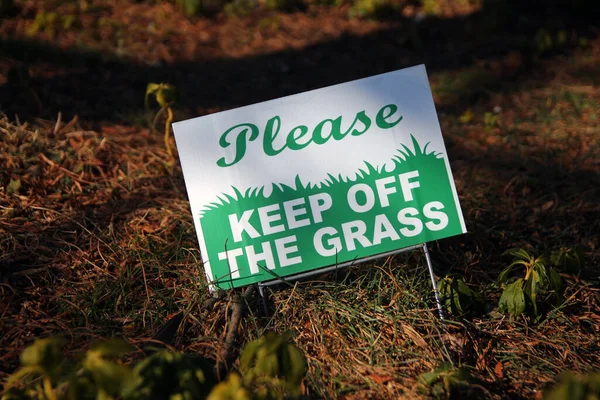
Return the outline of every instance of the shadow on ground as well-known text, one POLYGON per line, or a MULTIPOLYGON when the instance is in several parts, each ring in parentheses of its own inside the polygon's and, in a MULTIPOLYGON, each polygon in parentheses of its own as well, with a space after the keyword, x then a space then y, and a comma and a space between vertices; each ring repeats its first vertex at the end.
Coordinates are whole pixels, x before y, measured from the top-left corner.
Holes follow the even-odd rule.
MULTIPOLYGON (((67 117, 77 114, 85 121, 100 122, 135 123, 143 113, 143 93, 148 82, 171 82, 181 91, 181 101, 178 105, 182 118, 262 101, 423 63, 427 65, 430 73, 453 70, 466 66, 480 66, 487 61, 495 65, 500 58, 509 55, 516 61, 495 69, 493 75, 457 90, 455 103, 443 106, 453 110, 464 109, 484 90, 491 90, 510 81, 515 85, 535 69, 538 49, 536 38, 541 29, 550 32, 577 32, 579 36, 594 35, 597 19, 593 7, 584 2, 552 1, 505 2, 488 0, 479 12, 466 17, 447 19, 431 17, 419 22, 396 15, 389 28, 364 36, 344 35, 335 40, 306 47, 239 59, 224 58, 150 66, 111 56, 77 50, 62 50, 49 43, 4 39, 0 41, 0 56, 29 66, 39 64, 48 65, 62 72, 49 79, 35 79, 32 86, 40 98, 41 107, 30 99, 23 99, 22 88, 7 83, 0 88, 0 108, 10 115, 18 113, 20 117, 39 116, 51 119, 60 111, 67 117)), ((561 51, 571 51, 567 45, 561 51)))

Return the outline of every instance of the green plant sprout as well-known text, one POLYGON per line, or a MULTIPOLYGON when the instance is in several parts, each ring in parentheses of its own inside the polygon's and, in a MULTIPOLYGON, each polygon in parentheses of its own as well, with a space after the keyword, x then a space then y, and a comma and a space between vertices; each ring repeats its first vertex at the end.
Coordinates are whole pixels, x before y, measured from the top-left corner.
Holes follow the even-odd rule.
POLYGON ((500 310, 516 316, 527 312, 531 312, 533 316, 538 316, 538 295, 545 294, 548 290, 552 290, 559 296, 562 285, 562 281, 560 276, 556 270, 550 266, 550 260, 545 254, 539 257, 535 257, 523 249, 509 249, 504 254, 509 254, 514 256, 513 262, 505 269, 499 275, 498 283, 505 286, 499 302, 499 306, 500 310), (516 278, 512 275, 520 269, 524 267, 523 276, 515 279, 516 278))
POLYGON ((160 107, 159 111, 155 115, 152 125, 153 130, 158 119, 162 113, 167 112, 167 116, 165 124, 164 133, 165 148, 169 156, 173 158, 173 153, 170 141, 170 126, 173 119, 173 112, 171 106, 176 100, 176 89, 174 86, 167 83, 149 83, 146 88, 145 101, 146 110, 149 110, 149 99, 152 95, 160 107))
POLYGON ((481 387, 476 380, 467 369, 454 367, 451 363, 444 362, 432 371, 421 374, 417 380, 420 385, 419 390, 422 394, 429 394, 436 399, 456 399, 466 397, 465 395, 473 389, 473 385, 480 389, 481 387))
POLYGON ((446 276, 438 281, 438 288, 440 295, 440 299, 444 308, 455 316, 460 316, 472 313, 476 313, 482 310, 484 303, 481 295, 468 287, 462 278, 451 276, 446 276))

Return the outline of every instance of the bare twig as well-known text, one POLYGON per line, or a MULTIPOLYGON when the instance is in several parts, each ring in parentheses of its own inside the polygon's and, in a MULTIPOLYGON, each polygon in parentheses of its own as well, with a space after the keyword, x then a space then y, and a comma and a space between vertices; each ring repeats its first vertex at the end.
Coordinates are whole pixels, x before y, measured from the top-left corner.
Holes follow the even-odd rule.
POLYGON ((220 363, 224 366, 229 358, 235 342, 237 338, 238 330, 245 306, 249 298, 255 291, 255 286, 249 286, 241 297, 238 293, 234 293, 234 297, 231 303, 232 312, 224 343, 220 353, 220 363))

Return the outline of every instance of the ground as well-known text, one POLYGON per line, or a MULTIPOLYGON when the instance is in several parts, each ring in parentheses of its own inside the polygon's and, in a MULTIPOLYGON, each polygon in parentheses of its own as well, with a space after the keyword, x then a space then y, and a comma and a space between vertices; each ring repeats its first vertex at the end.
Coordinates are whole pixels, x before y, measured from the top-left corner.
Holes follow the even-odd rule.
POLYGON ((536 2, 443 2, 433 11, 414 2, 399 5, 382 20, 351 18, 351 5, 310 7, 285 13, 259 8, 246 17, 186 17, 170 2, 121 0, 88 2, 22 1, 0 20, 0 135, 0 382, 18 366, 18 353, 38 336, 65 335, 70 353, 88 347, 93 338, 123 336, 140 348, 148 344, 171 315, 183 312, 184 318, 170 345, 175 349, 219 359, 224 345, 231 305, 227 297, 206 308, 207 291, 180 164, 166 153, 159 122, 152 130, 153 113, 144 109, 144 94, 148 82, 175 84, 180 96, 174 107, 176 121, 418 64, 426 63, 468 233, 430 244, 437 275, 456 274, 487 300, 485 312, 441 323, 437 317, 423 260, 418 254, 392 257, 319 277, 317 281, 277 289, 270 296, 272 316, 262 316, 260 300, 253 296, 239 328, 235 349, 267 330, 295 330, 295 341, 310 361, 305 392, 315 397, 378 398, 421 396, 416 377, 446 361, 468 369, 480 382, 471 388, 480 398, 535 398, 565 370, 583 372, 600 369, 599 237, 600 233, 600 42, 594 9, 581 9, 562 1, 549 1, 542 10, 536 2), (515 246, 536 254, 578 246, 585 252, 585 267, 579 271, 561 271, 566 290, 560 303, 543 302, 540 316, 507 316, 496 308, 502 290, 496 283, 500 271, 512 260, 502 252, 515 246))

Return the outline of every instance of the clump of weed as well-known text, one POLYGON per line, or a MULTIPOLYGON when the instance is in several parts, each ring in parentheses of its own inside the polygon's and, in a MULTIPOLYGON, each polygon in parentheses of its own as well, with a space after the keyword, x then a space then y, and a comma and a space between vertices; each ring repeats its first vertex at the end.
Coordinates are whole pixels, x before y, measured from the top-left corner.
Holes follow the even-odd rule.
POLYGON ((241 355, 241 376, 234 372, 224 382, 218 383, 213 364, 209 360, 163 350, 157 352, 140 361, 133 368, 118 360, 135 349, 125 341, 117 339, 96 343, 78 360, 68 359, 63 351, 64 340, 54 337, 38 340, 24 350, 21 356, 22 368, 9 377, 2 400, 112 399, 135 400, 166 399, 195 399, 206 398, 215 400, 244 398, 267 399, 297 398, 301 393, 302 382, 306 373, 306 360, 301 350, 290 342, 291 334, 278 335, 271 332, 257 340, 247 344, 241 355))
MULTIPOLYGON (((421 374, 418 379, 420 386, 420 392, 423 394, 429 394, 436 399, 453 399, 464 398, 475 394, 475 392, 481 392, 481 387, 476 379, 471 374, 468 369, 455 367, 450 363, 444 362, 432 371, 421 374)), ((480 396, 475 398, 481 398, 480 396)))
POLYGON ((454 276, 447 276, 438 280, 438 288, 442 304, 446 310, 456 317, 480 313, 484 307, 484 302, 482 296, 476 291, 467 286, 462 278, 454 276))
POLYGON ((503 253, 514 256, 513 262, 505 269, 501 273, 497 282, 505 287, 499 302, 499 307, 501 311, 517 316, 526 313, 536 317, 539 315, 538 302, 538 296, 544 295, 551 291, 558 297, 560 295, 562 287, 562 279, 556 270, 551 266, 549 257, 545 255, 538 257, 533 256, 523 249, 511 249, 503 253))

